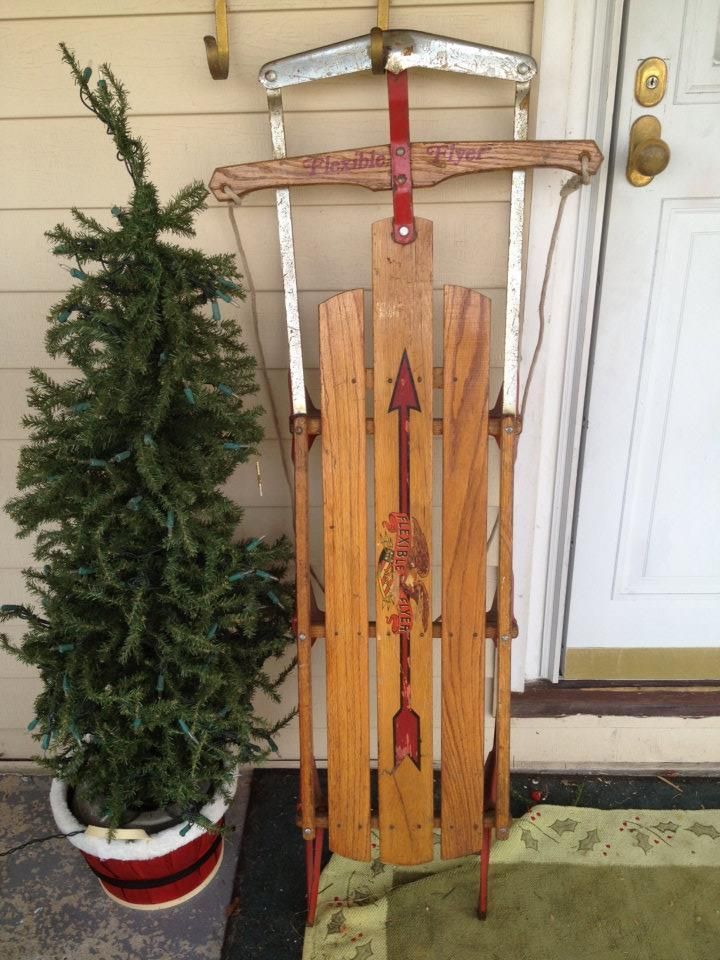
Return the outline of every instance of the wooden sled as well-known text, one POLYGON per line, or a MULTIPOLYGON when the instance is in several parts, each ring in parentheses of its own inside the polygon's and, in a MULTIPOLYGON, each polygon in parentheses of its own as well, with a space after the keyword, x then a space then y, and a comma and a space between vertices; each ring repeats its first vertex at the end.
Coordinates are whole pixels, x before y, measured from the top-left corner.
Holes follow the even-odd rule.
POLYGON ((479 916, 486 916, 490 839, 507 837, 510 825, 510 675, 512 639, 518 634, 513 614, 512 555, 514 462, 519 431, 517 366, 525 167, 553 166, 594 173, 603 159, 593 141, 526 143, 528 81, 536 70, 530 57, 409 31, 387 31, 381 36, 389 99, 390 145, 286 159, 279 88, 288 84, 372 68, 378 36, 361 38, 264 65, 259 78, 268 89, 275 160, 216 169, 210 185, 218 200, 272 186, 277 191, 290 355, 296 517, 297 629, 300 742, 300 798, 298 820, 307 846, 308 924, 314 921, 325 831, 332 851, 362 861, 371 857, 371 829, 379 828, 381 860, 405 866, 433 860, 434 830, 439 827, 442 858, 480 853, 479 916), (499 169, 513 169, 503 387, 495 405, 489 401, 490 300, 469 288, 444 287, 442 366, 433 366, 432 222, 413 217, 413 186, 430 186, 449 176, 499 169), (366 318, 362 290, 347 291, 326 301, 319 308, 321 408, 309 404, 304 385, 288 187, 321 182, 393 190, 393 216, 372 224, 372 311, 366 318), (410 144, 407 83, 409 65, 508 79, 516 84, 515 141, 508 143, 410 144), (316 609, 311 592, 308 517, 308 452, 318 435, 322 443, 325 611, 316 609), (327 673, 327 796, 322 796, 314 758, 310 648, 325 637, 327 673), (488 523, 488 443, 498 444, 500 457, 498 586, 489 609, 486 598, 488 523), (440 706, 442 753, 439 809, 434 804, 433 735, 433 640, 441 644, 440 706), (371 806, 370 638, 375 638, 377 685, 377 810, 371 806), (494 747, 485 759, 486 639, 495 645, 494 747), (433 537, 433 477, 442 474, 442 564, 433 537), (374 529, 368 539, 368 445, 373 444, 374 529), (433 573, 440 577, 441 617, 432 620, 433 573), (441 471, 433 471, 433 439, 442 436, 441 471), (365 368, 365 338, 372 333, 373 367, 365 368), (375 621, 369 615, 369 590, 375 594, 375 621), (374 586, 367 586, 367 568, 374 570, 374 586))

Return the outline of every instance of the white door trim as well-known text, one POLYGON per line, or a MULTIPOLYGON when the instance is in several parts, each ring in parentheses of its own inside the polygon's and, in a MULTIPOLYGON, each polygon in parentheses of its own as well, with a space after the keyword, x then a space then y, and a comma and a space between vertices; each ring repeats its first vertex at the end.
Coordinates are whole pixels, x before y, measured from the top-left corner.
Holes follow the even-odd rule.
MULTIPOLYGON (((521 630, 513 674, 513 689, 522 689, 525 679, 558 679, 561 658, 571 534, 578 470, 578 458, 606 196, 624 0, 544 0, 535 136, 539 139, 595 139, 607 159, 592 183, 569 200, 555 254, 554 267, 546 299, 546 326, 543 352, 535 373, 519 445, 516 499, 516 530, 529 532, 518 538, 516 549, 516 611, 521 630)), ((521 374, 526 374, 538 328, 538 306, 549 241, 559 198, 559 188, 568 175, 553 171, 535 171, 530 205, 521 374)))

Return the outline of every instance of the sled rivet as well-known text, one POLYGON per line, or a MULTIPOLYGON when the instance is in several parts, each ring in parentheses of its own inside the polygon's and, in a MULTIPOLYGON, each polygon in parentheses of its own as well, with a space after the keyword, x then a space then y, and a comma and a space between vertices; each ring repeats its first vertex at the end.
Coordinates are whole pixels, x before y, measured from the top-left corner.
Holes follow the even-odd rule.
POLYGON ((529 64, 522 62, 518 64, 517 71, 522 76, 526 76, 530 69, 529 64))
POLYGON ((272 82, 277 79, 277 73, 273 70, 269 70, 265 72, 264 76, 267 81, 272 82))
POLYGON ((307 639, 306 634, 302 633, 301 632, 298 636, 298 640, 301 641, 303 641, 307 639))
POLYGON ((513 432, 513 427, 511 426, 506 426, 505 429, 506 434, 512 434, 513 432))
POLYGON ((306 837, 311 837, 313 832, 311 828, 310 828, 305 827, 303 831, 303 835, 306 837))
POLYGON ((409 227, 405 225, 398 227, 398 232, 400 236, 405 237, 409 235, 410 231, 409 227))
POLYGON ((405 184, 407 181, 407 177, 404 175, 400 175, 395 179, 397 179, 397 183, 401 185, 405 184))
POLYGON ((405 148, 403 147, 397 147, 395 152, 397 156, 404 156, 405 154, 405 148))

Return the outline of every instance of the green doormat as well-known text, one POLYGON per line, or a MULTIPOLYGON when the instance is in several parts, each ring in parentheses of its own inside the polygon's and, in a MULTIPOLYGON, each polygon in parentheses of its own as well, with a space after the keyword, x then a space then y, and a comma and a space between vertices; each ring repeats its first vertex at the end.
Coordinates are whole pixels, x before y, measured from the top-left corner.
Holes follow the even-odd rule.
POLYGON ((489 916, 483 923, 477 919, 478 857, 436 862, 416 868, 389 867, 377 859, 366 865, 334 855, 321 876, 317 923, 306 932, 303 960, 613 960, 720 960, 720 811, 603 810, 543 805, 535 807, 515 822, 509 840, 494 844, 491 860, 489 916))

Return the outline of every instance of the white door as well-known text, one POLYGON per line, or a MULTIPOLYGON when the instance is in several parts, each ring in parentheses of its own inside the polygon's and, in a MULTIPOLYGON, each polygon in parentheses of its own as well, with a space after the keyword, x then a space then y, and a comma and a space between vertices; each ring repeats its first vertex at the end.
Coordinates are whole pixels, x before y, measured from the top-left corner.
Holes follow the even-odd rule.
POLYGON ((592 366, 567 622, 565 676, 640 676, 720 677, 720 0, 630 0, 616 120, 616 145, 592 366), (672 154, 668 167, 645 187, 631 186, 625 175, 632 122, 647 114, 656 117, 672 154), (660 103, 649 108, 637 102, 634 89, 637 67, 648 57, 661 57, 667 65, 667 89, 660 103), (646 648, 645 660, 635 648, 646 648))

